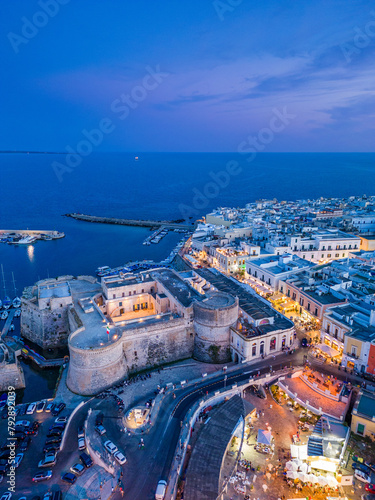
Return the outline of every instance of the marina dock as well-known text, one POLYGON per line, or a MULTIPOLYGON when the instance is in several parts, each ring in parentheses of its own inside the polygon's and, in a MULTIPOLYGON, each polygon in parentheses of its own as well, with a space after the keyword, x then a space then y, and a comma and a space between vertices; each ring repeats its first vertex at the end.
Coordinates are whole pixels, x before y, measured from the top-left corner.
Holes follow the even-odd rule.
POLYGON ((63 238, 65 237, 65 233, 53 230, 32 230, 26 229, 18 230, 0 229, 0 242, 12 244, 22 244, 26 245, 34 243, 35 241, 42 240, 49 241, 63 238))
POLYGON ((134 226, 151 228, 155 228, 164 227, 170 229, 176 229, 191 230, 194 228, 194 224, 189 225, 170 221, 141 220, 131 219, 123 219, 108 217, 104 217, 96 216, 74 213, 65 214, 66 217, 70 217, 82 221, 96 223, 112 224, 117 225, 134 226))

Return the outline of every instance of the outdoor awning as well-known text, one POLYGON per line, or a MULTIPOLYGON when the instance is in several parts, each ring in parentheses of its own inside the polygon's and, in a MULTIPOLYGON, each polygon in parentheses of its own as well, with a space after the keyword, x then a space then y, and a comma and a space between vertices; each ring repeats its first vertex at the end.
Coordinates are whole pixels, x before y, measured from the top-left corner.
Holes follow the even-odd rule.
POLYGON ((335 357, 340 355, 340 352, 333 348, 325 344, 317 344, 316 347, 326 354, 331 357, 335 357))
POLYGON ((272 436, 271 432, 269 431, 259 429, 258 432, 257 438, 257 442, 262 444, 269 445, 271 444, 272 436))

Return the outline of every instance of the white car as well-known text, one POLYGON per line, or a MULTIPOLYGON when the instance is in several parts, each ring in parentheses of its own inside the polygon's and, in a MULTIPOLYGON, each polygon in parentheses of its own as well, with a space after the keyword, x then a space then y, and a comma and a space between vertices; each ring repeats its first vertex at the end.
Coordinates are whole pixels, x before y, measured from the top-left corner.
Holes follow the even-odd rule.
POLYGON ((118 451, 118 449, 116 445, 109 440, 107 440, 104 444, 104 446, 109 453, 113 455, 114 453, 118 451))
POLYGON ((371 483, 371 478, 365 473, 357 469, 354 472, 354 477, 359 480, 366 483, 371 483))
POLYGON ((69 417, 65 416, 63 417, 58 417, 55 419, 55 423, 66 423, 68 418, 69 417))
POLYGON ((36 408, 36 403, 31 403, 27 408, 26 414, 33 414, 36 408))
POLYGON ((79 476, 84 472, 85 468, 81 463, 75 463, 70 469, 70 471, 78 476, 79 476))
POLYGON ((97 431, 99 435, 102 435, 106 433, 106 430, 103 425, 100 424, 95 426, 95 430, 97 431))
POLYGON ((53 453, 48 453, 50 454, 46 454, 44 459, 43 459, 38 463, 38 467, 48 467, 52 466, 56 464, 56 455, 53 453))
POLYGON ((78 441, 78 446, 79 450, 84 450, 86 447, 85 438, 79 438, 78 441))
POLYGON ((126 462, 127 461, 125 456, 119 451, 118 451, 114 453, 114 457, 116 460, 120 465, 124 465, 126 462))

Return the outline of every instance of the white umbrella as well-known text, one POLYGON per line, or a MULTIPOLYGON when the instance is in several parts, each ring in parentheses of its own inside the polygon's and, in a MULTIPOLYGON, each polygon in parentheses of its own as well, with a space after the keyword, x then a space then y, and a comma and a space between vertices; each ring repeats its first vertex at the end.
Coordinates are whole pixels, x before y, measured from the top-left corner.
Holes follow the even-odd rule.
POLYGON ((323 476, 319 476, 318 479, 318 484, 322 486, 324 486, 328 484, 327 478, 323 476))
POLYGON ((286 469, 289 471, 297 471, 298 467, 296 463, 290 461, 286 463, 286 469))
POLYGON ((294 479, 298 479, 298 473, 294 471, 287 471, 287 477, 294 480, 294 479))
POLYGON ((338 484, 338 482, 334 476, 328 476, 327 478, 328 486, 332 487, 333 488, 337 486, 338 484))
POLYGON ((307 463, 302 463, 302 465, 300 465, 300 471, 304 473, 307 473, 308 466, 307 463))
POLYGON ((308 475, 304 473, 300 472, 299 474, 298 472, 298 479, 301 479, 299 480, 305 483, 308 482, 308 475))
POLYGON ((299 458, 296 458, 291 461, 295 463, 296 463, 299 468, 303 463, 299 458))
POLYGON ((313 474, 309 474, 307 475, 308 477, 308 482, 315 484, 318 482, 318 477, 313 474))

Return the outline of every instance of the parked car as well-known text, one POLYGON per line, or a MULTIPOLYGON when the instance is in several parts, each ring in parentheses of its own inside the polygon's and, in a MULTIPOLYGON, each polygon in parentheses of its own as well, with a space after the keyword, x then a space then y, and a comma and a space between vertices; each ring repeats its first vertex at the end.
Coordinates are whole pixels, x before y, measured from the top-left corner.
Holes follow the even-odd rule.
POLYGON ((26 429, 27 429, 31 426, 31 422, 30 421, 22 420, 18 420, 20 421, 16 421, 15 424, 16 427, 22 427, 26 429))
POLYGON ((308 346, 308 342, 307 338, 303 338, 301 342, 301 347, 306 347, 308 346))
POLYGON ((50 402, 46 405, 45 410, 45 412, 51 412, 54 408, 55 404, 54 406, 54 403, 50 402))
POLYGON ((354 470, 358 470, 363 472, 368 475, 370 474, 370 469, 364 464, 356 462, 354 462, 352 463, 352 467, 354 470))
POLYGON ((79 438, 78 441, 78 446, 79 450, 84 450, 86 447, 85 438, 79 438))
POLYGON ((75 463, 70 469, 70 471, 78 476, 79 476, 84 472, 85 468, 82 464, 79 463, 75 463))
POLYGON ((49 429, 50 430, 56 429, 60 429, 64 430, 66 426, 66 423, 53 423, 52 427, 51 425, 49 429))
POLYGON ((24 454, 22 453, 17 453, 15 457, 13 465, 17 468, 20 464, 24 456, 24 454))
POLYGON ((118 449, 116 445, 109 440, 107 440, 104 444, 104 446, 109 453, 113 455, 114 453, 118 451, 118 449))
POLYGON ((362 482, 369 483, 371 482, 371 480, 370 476, 360 470, 356 469, 355 469, 354 473, 354 477, 360 481, 362 482))
POLYGON ((62 438, 60 437, 50 437, 52 438, 48 438, 45 443, 46 446, 50 444, 60 444, 62 440, 62 438))
POLYGON ((84 427, 82 426, 83 427, 79 427, 78 430, 78 438, 84 437, 85 435, 84 427))
POLYGON ((19 450, 21 452, 25 452, 27 449, 31 441, 30 437, 28 436, 26 436, 24 440, 20 443, 19 450))
POLYGON ((38 467, 47 467, 54 466, 56 463, 56 454, 53 452, 49 453, 47 453, 44 458, 38 463, 38 467))
POLYGON ((31 434, 36 436, 38 433, 39 426, 39 422, 35 421, 34 421, 29 432, 31 434))
POLYGON ((120 465, 124 465, 126 462, 127 461, 125 456, 119 451, 118 451, 114 453, 114 457, 116 460, 120 465))
POLYGON ((31 441, 30 437, 28 436, 26 436, 24 440, 21 443, 19 447, 19 451, 21 452, 25 452, 27 449, 31 441))
POLYGON ((38 403, 36 407, 36 412, 38 413, 42 413, 44 411, 46 404, 46 402, 44 401, 42 401, 38 403))
POLYGON ((8 491, 9 492, 4 493, 1 497, 0 500, 10 500, 12 496, 12 493, 8 491))
POLYGON ((63 433, 63 430, 59 429, 55 429, 50 431, 49 432, 46 437, 48 438, 55 437, 61 437, 63 433))
POLYGON ((32 479, 33 482, 38 482, 50 479, 52 476, 52 470, 48 470, 48 471, 37 473, 32 479))
POLYGON ((60 403, 59 405, 55 406, 53 410, 51 411, 52 415, 57 417, 63 410, 66 406, 66 404, 64 403, 60 403))
POLYGON ((61 476, 62 481, 66 482, 73 485, 77 478, 77 476, 71 473, 66 473, 61 476))
POLYGON ((33 414, 36 408, 36 403, 31 403, 27 408, 26 414, 33 414))
POLYGON ((62 423, 66 424, 68 419, 68 417, 66 416, 62 417, 58 417, 55 419, 55 423, 62 423))
POLYGON ((55 453, 59 450, 60 450, 61 443, 52 443, 47 445, 45 445, 43 449, 43 452, 46 453, 55 453))
POLYGON ((165 480, 160 480, 158 483, 156 490, 155 497, 156 500, 164 500, 165 495, 166 491, 167 484, 165 480))
POLYGON ((100 424, 95 426, 95 430, 97 431, 99 435, 102 435, 106 433, 106 430, 103 425, 100 424))
MULTIPOLYGON (((370 493, 375 494, 375 484, 371 483, 369 483, 365 485, 365 491, 369 492, 370 493)), ((375 497, 374 498, 375 500, 375 497)))
POLYGON ((85 453, 80 454, 80 456, 79 457, 83 464, 86 468, 90 468, 93 464, 93 462, 91 458, 88 454, 84 452, 85 453))

